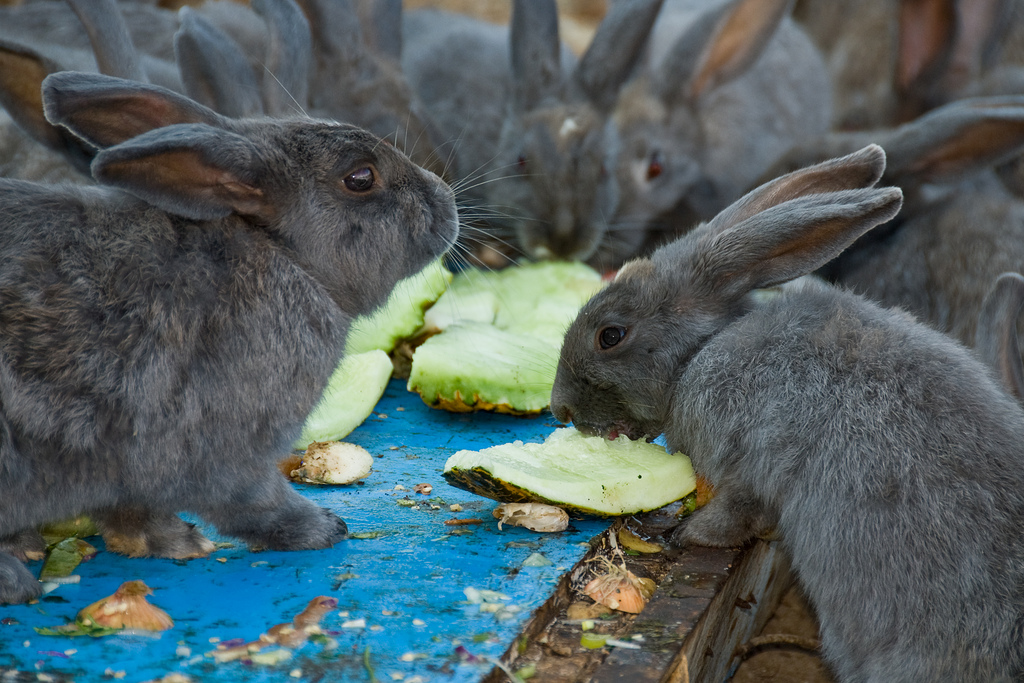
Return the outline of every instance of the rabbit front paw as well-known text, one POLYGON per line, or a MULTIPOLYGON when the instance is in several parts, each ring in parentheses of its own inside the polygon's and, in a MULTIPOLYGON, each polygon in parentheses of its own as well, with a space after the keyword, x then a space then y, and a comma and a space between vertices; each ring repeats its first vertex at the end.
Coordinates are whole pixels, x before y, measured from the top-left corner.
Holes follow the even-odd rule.
POLYGON ((669 541, 673 546, 680 547, 691 545, 714 547, 737 547, 769 530, 770 526, 763 511, 752 499, 728 490, 719 490, 715 497, 706 505, 695 512, 673 531, 669 541))
POLYGON ((101 529, 107 550, 131 557, 158 557, 172 559, 194 559, 208 556, 215 548, 214 544, 202 535, 195 525, 186 522, 174 513, 155 512, 137 508, 119 508, 93 513, 93 517, 101 529))
POLYGON ((222 533, 240 538, 245 541, 254 549, 287 550, 321 549, 330 547, 348 536, 347 526, 344 521, 328 509, 319 507, 296 494, 279 508, 256 507, 240 508, 235 506, 213 510, 203 515, 215 524, 222 533))
POLYGON ((37 598, 41 595, 41 585, 22 563, 8 552, 0 552, 0 604, 21 604, 37 598))

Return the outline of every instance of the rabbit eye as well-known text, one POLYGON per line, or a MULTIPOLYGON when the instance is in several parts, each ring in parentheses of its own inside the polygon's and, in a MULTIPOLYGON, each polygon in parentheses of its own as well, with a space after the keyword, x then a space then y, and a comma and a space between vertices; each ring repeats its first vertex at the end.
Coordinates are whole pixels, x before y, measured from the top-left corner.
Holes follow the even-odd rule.
POLYGON ((344 184, 347 189, 353 192, 362 193, 369 191, 374 187, 375 179, 375 175, 373 169, 369 167, 363 167, 351 173, 343 179, 344 184))
POLYGON ((661 154, 659 152, 655 152, 651 155, 646 174, 647 180, 652 180, 657 177, 660 176, 663 171, 663 162, 661 154))
POLYGON ((627 332, 626 328, 618 326, 611 326, 602 329, 598 334, 598 339, 601 349, 605 350, 617 345, 625 338, 627 332))
POLYGON ((523 155, 519 155, 517 161, 518 167, 522 169, 526 167, 527 163, 527 158, 523 155))

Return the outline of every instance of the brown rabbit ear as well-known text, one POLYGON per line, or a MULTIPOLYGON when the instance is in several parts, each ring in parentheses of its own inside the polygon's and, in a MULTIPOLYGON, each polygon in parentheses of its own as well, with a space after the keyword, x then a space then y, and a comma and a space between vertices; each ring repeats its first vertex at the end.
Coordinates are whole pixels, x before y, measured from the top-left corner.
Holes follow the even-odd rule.
POLYGON ((665 101, 671 103, 681 97, 691 102, 743 73, 756 61, 775 34, 783 19, 791 12, 792 0, 732 0, 721 8, 708 12, 697 20, 677 41, 661 65, 658 81, 658 95, 665 101))
POLYGON ((688 261, 698 264, 692 278, 703 283, 704 288, 725 300, 740 298, 753 289, 773 286, 812 272, 835 257, 866 231, 893 218, 902 206, 902 192, 897 188, 873 188, 884 169, 884 152, 875 144, 853 154, 789 174, 757 188, 725 210, 709 223, 655 253, 655 259, 664 264, 678 263, 685 254, 688 261))
POLYGON ((718 214, 708 225, 714 231, 725 230, 767 209, 801 197, 838 191, 871 187, 881 178, 886 166, 886 153, 879 145, 871 144, 843 157, 829 160, 793 172, 770 181, 753 190, 718 214))
POLYGON ((61 72, 47 77, 42 84, 43 102, 46 118, 52 123, 62 125, 94 146, 101 148, 109 147, 151 130, 179 123, 202 123, 219 126, 222 120, 216 113, 186 97, 160 87, 97 74, 78 72, 61 72))
POLYGON ((1012 4, 1009 0, 903 0, 900 4, 899 31, 899 45, 894 85, 899 101, 899 121, 907 121, 934 107, 956 98, 990 66, 1001 45, 1002 40, 1011 24, 1012 4))
POLYGON ((1020 154, 1024 147, 1024 96, 964 99, 938 108, 912 122, 903 125, 886 135, 881 143, 885 146, 889 161, 885 179, 905 185, 954 178, 963 173, 989 167, 1020 154))
POLYGON ((35 140, 47 147, 59 152, 79 171, 87 175, 95 150, 65 128, 54 125, 45 118, 41 88, 43 81, 49 74, 59 70, 58 65, 31 49, 0 40, 0 102, 20 128, 35 140))
POLYGON ((1017 273, 1003 273, 997 279, 992 289, 985 297, 979 316, 974 347, 982 359, 994 370, 1006 389, 1019 400, 1024 400, 1024 368, 1022 364, 1017 333, 1017 322, 1024 304, 1024 277, 1017 273))
POLYGON ((234 213, 254 219, 257 223, 267 224, 275 218, 275 210, 261 185, 264 177, 264 167, 252 142, 237 134, 204 125, 185 124, 160 128, 99 152, 92 164, 93 176, 101 183, 121 188, 168 212, 199 220, 213 220, 234 213))

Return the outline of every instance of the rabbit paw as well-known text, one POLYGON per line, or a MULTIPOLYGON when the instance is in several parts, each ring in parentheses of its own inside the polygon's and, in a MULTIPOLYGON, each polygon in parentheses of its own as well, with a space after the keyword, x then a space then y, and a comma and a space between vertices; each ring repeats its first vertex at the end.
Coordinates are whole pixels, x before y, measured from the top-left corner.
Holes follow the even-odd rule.
POLYGON ((214 544, 204 537, 194 525, 186 522, 175 514, 136 509, 121 508, 93 514, 102 531, 107 550, 131 557, 158 557, 172 559, 192 559, 208 556, 215 548, 214 544))
POLYGON ((680 547, 691 545, 714 547, 736 547, 744 544, 759 534, 760 530, 765 527, 763 513, 745 497, 732 495, 729 490, 719 492, 708 504, 695 512, 673 531, 669 541, 673 546, 680 547))
POLYGON ((41 595, 41 585, 22 563, 8 552, 0 552, 0 604, 17 604, 24 603, 37 598, 41 595))
POLYGON ((347 525, 342 519, 326 508, 321 508, 311 505, 309 510, 300 515, 290 514, 280 526, 256 544, 271 550, 295 550, 327 548, 348 537, 347 525))
POLYGON ((22 562, 38 560, 45 558, 46 548, 46 542, 37 530, 25 530, 8 536, 0 537, 0 552, 9 553, 22 562))

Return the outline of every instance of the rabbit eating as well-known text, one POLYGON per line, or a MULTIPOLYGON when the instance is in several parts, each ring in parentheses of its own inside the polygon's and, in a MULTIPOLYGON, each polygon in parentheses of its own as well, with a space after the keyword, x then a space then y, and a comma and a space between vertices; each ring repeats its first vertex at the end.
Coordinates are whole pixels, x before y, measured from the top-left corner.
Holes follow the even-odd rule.
POLYGON ((327 547, 347 536, 344 521, 300 496, 276 470, 340 359, 350 321, 382 304, 396 282, 422 268, 453 245, 458 229, 453 193, 442 181, 375 136, 354 126, 310 119, 228 119, 183 96, 156 86, 95 74, 68 72, 49 75, 42 86, 46 116, 98 149, 90 170, 100 186, 75 189, 0 179, 0 493, 0 603, 23 602, 39 595, 39 584, 18 560, 38 547, 38 525, 86 512, 95 519, 111 546, 130 554, 182 558, 208 554, 211 544, 175 514, 187 510, 252 545, 283 550, 327 547))
POLYGON ((823 655, 839 681, 1009 681, 1024 677, 1024 455, 1024 411, 991 370, 963 346, 897 309, 884 309, 852 293, 810 279, 783 288, 778 296, 754 300, 752 290, 787 282, 818 268, 865 232, 895 215, 903 202, 899 189, 874 187, 886 166, 883 150, 873 144, 853 154, 789 174, 759 187, 689 234, 622 268, 615 281, 585 305, 567 333, 554 384, 551 408, 557 418, 592 434, 665 435, 669 448, 689 454, 696 472, 709 480, 718 494, 672 534, 673 543, 732 547, 758 536, 779 537, 819 618, 823 655))

